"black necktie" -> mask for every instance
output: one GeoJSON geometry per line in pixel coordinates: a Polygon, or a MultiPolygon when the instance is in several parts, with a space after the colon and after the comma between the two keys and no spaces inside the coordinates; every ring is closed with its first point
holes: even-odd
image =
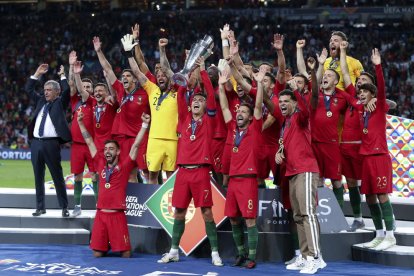
{"type": "Polygon", "coordinates": [[[39,137],[42,137],[44,133],[45,123],[47,117],[51,104],[47,102],[44,107],[42,115],[42,117],[39,128],[39,137]]]}

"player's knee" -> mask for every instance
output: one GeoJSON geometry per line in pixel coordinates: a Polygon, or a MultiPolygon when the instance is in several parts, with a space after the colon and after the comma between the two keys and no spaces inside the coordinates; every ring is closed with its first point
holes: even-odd
{"type": "Polygon", "coordinates": [[[244,220],[246,221],[246,226],[248,227],[252,227],[256,225],[256,219],[253,219],[252,218],[244,220]]]}
{"type": "Polygon", "coordinates": [[[201,210],[203,217],[204,221],[209,222],[214,220],[213,215],[212,209],[209,207],[202,207],[201,210]]]}
{"type": "Polygon", "coordinates": [[[185,217],[187,209],[177,208],[176,207],[174,214],[174,218],[178,220],[185,220],[185,217]]]}

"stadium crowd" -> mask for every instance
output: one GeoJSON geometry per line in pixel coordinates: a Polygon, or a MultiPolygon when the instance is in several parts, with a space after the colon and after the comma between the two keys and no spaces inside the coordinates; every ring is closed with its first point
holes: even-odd
{"type": "MultiPolygon", "coordinates": [[[[305,24],[299,21],[292,21],[273,15],[271,11],[261,10],[243,12],[231,10],[219,12],[207,12],[199,13],[192,11],[183,13],[175,12],[143,13],[118,12],[94,14],[86,13],[70,13],[66,15],[43,12],[34,14],[1,16],[0,21],[2,27],[0,42],[3,46],[0,50],[0,130],[0,147],[27,148],[27,125],[32,112],[27,95],[23,92],[24,84],[28,75],[36,70],[39,63],[48,63],[50,67],[45,79],[53,78],[61,64],[66,64],[70,50],[76,49],[80,59],[84,61],[84,75],[90,77],[94,82],[103,80],[102,70],[93,48],[92,37],[97,35],[105,39],[103,43],[105,52],[109,61],[114,67],[115,74],[120,78],[121,68],[128,67],[128,62],[121,52],[120,35],[130,30],[130,22],[138,22],[140,26],[140,43],[148,65],[152,68],[159,59],[158,40],[161,36],[169,38],[167,54],[173,71],[181,70],[185,58],[184,49],[189,49],[194,42],[205,34],[211,34],[216,42],[213,57],[207,61],[217,61],[221,53],[218,30],[225,23],[229,23],[236,32],[241,48],[241,56],[244,62],[251,62],[256,65],[263,61],[268,61],[275,65],[275,74],[277,69],[276,55],[270,44],[274,33],[285,34],[286,59],[287,65],[296,73],[295,42],[302,37],[308,41],[304,51],[305,57],[312,55],[326,47],[332,30],[339,29],[338,24],[325,25],[305,24]]],[[[371,47],[379,47],[384,57],[383,64],[388,98],[398,103],[398,107],[388,114],[414,119],[414,95],[412,90],[414,65],[414,35],[405,31],[413,28],[414,21],[398,21],[398,23],[383,23],[371,21],[367,26],[357,28],[351,21],[342,20],[340,30],[348,34],[352,56],[360,60],[366,70],[370,71],[369,55],[371,47]]],[[[69,122],[72,113],[68,112],[69,122]]]]}

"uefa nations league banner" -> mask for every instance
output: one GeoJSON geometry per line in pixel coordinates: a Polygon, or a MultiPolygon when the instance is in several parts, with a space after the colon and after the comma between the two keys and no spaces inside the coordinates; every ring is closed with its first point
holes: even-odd
{"type": "Polygon", "coordinates": [[[126,211],[127,223],[134,225],[156,228],[160,229],[161,227],[159,223],[149,211],[145,203],[148,199],[151,196],[157,191],[160,186],[158,185],[154,185],[135,183],[128,183],[126,201],[126,211]]]}
{"type": "MultiPolygon", "coordinates": [[[[156,228],[163,228],[171,237],[174,219],[174,209],[172,205],[172,195],[175,182],[176,172],[162,186],[156,185],[128,183],[126,202],[127,206],[126,213],[128,224],[156,228]]],[[[289,227],[288,214],[281,201],[280,194],[280,189],[259,189],[258,213],[257,224],[259,232],[289,232],[289,227]]],[[[318,189],[318,206],[316,212],[321,228],[321,233],[328,233],[337,232],[347,229],[348,225],[341,209],[331,189],[324,187],[318,189]]],[[[193,202],[191,202],[186,215],[186,227],[180,245],[180,249],[188,256],[206,237],[204,223],[201,213],[200,208],[195,208],[193,202]]],[[[213,210],[214,218],[218,228],[227,219],[224,215],[225,198],[215,185],[213,180],[211,180],[212,193],[214,205],[213,210]]]]}

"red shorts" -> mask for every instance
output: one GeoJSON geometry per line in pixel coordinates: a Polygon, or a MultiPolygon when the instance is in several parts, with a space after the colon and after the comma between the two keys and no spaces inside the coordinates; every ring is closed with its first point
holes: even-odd
{"type": "Polygon", "coordinates": [[[258,167],[258,178],[261,179],[265,179],[269,177],[269,174],[271,170],[274,176],[276,175],[276,167],[275,156],[278,149],[278,146],[274,145],[264,145],[260,147],[260,150],[258,162],[259,166],[258,167]]]}
{"type": "Polygon", "coordinates": [[[317,160],[320,172],[320,177],[321,177],[333,180],[342,180],[341,160],[341,156],[339,146],[339,144],[321,143],[312,141],[312,148],[314,153],[317,160]]]}
{"type": "Polygon", "coordinates": [[[213,159],[214,161],[213,168],[216,173],[221,173],[222,171],[222,158],[225,145],[225,138],[214,138],[211,143],[211,147],[213,159]]]}
{"type": "MultiPolygon", "coordinates": [[[[138,151],[136,161],[137,167],[142,170],[147,170],[146,155],[148,140],[148,132],[146,132],[138,148],[138,151]]],[[[117,136],[116,135],[115,140],[117,140],[120,145],[120,160],[124,160],[129,157],[128,156],[131,148],[134,142],[136,137],[124,136],[117,136]]]]}
{"type": "Polygon", "coordinates": [[[381,154],[379,155],[368,155],[363,157],[362,174],[361,190],[361,194],[379,194],[392,193],[392,165],[390,156],[387,154],[381,154]]]}
{"type": "Polygon", "coordinates": [[[257,179],[252,177],[248,178],[238,177],[230,177],[226,198],[225,209],[225,215],[229,217],[257,218],[258,194],[258,184],[257,179]]]}
{"type": "Polygon", "coordinates": [[[289,191],[289,179],[286,175],[285,177],[286,167],[286,166],[287,165],[283,164],[279,167],[280,187],[280,198],[284,208],[287,209],[292,209],[290,200],[289,191]]]}
{"type": "Polygon", "coordinates": [[[188,208],[192,198],[194,201],[194,207],[209,207],[213,206],[213,202],[212,197],[210,179],[210,166],[205,166],[203,167],[191,169],[187,168],[179,167],[176,177],[173,193],[172,200],[172,206],[183,209],[188,208]]]}
{"type": "Polygon", "coordinates": [[[94,250],[106,252],[109,248],[109,242],[111,247],[111,251],[116,252],[128,251],[132,249],[131,248],[128,229],[126,217],[124,211],[112,212],[104,212],[100,210],[97,210],[93,226],[90,244],[90,248],[94,250]]]}
{"type": "Polygon", "coordinates": [[[73,142],[72,146],[71,147],[71,158],[70,162],[71,166],[71,172],[76,175],[84,172],[85,165],[86,163],[90,172],[95,172],[94,164],[89,149],[87,145],[82,143],[73,142]]]}
{"type": "Polygon", "coordinates": [[[233,146],[232,144],[225,144],[222,157],[222,170],[221,172],[226,175],[230,174],[229,173],[230,166],[231,154],[233,146]]]}
{"type": "Polygon", "coordinates": [[[359,180],[361,179],[362,171],[362,155],[359,154],[360,144],[350,144],[344,143],[340,145],[341,157],[342,174],[347,178],[353,179],[355,180],[359,180]]]}

